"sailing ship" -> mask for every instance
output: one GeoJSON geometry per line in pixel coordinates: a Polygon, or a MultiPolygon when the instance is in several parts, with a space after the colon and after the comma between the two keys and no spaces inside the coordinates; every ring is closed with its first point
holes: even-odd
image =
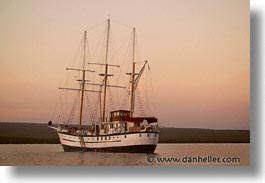
{"type": "Polygon", "coordinates": [[[125,88],[125,87],[109,84],[108,78],[113,75],[109,73],[109,69],[113,67],[119,67],[119,65],[108,63],[110,32],[110,18],[107,21],[107,31],[105,55],[105,63],[86,63],[87,31],[84,31],[84,38],[82,68],[67,68],[68,71],[76,71],[80,72],[82,78],[77,80],[80,83],[79,88],[58,88],[62,90],[68,90],[80,92],[79,105],[79,121],[75,122],[79,124],[73,125],[65,124],[53,125],[51,120],[48,123],[48,127],[56,130],[58,134],[61,143],[65,152],[80,151],[105,152],[132,153],[152,153],[155,151],[158,141],[159,130],[157,117],[152,116],[136,116],[134,112],[135,108],[135,92],[142,75],[143,74],[148,63],[148,61],[138,62],[135,61],[135,28],[132,29],[133,33],[132,60],[131,72],[126,74],[130,76],[129,87],[129,96],[130,100],[129,105],[129,109],[120,109],[112,111],[109,111],[109,117],[106,117],[107,87],[125,88]],[[84,107],[84,98],[86,92],[95,92],[100,94],[100,105],[99,109],[100,116],[98,122],[94,124],[86,125],[83,124],[84,107]],[[87,72],[96,72],[93,70],[86,69],[87,64],[96,65],[104,67],[104,73],[98,75],[103,78],[101,84],[92,83],[86,79],[87,72]],[[99,90],[90,90],[85,86],[90,85],[98,86],[99,90]],[[142,64],[142,66],[138,73],[136,70],[136,64],[142,64]]]}

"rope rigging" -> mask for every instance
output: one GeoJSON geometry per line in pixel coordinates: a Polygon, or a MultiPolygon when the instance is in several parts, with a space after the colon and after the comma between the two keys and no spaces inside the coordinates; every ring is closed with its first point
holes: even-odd
{"type": "MultiPolygon", "coordinates": [[[[114,35],[110,28],[108,33],[106,29],[100,34],[97,33],[102,32],[97,30],[106,21],[104,21],[86,30],[88,32],[94,31],[102,38],[99,38],[93,34],[88,34],[86,41],[87,48],[85,51],[87,55],[86,65],[92,62],[104,63],[104,57],[106,50],[105,43],[109,35],[109,50],[111,53],[108,58],[108,63],[116,64],[121,67],[117,70],[109,68],[109,72],[114,75],[111,79],[111,81],[107,81],[107,84],[115,83],[117,85],[120,83],[125,83],[127,90],[120,90],[117,88],[112,89],[107,87],[107,113],[114,109],[129,109],[128,105],[130,100],[130,89],[131,77],[129,77],[129,83],[128,81],[128,77],[124,76],[126,72],[130,70],[132,64],[125,64],[126,62],[131,60],[132,50],[132,42],[135,38],[135,53],[136,51],[135,59],[140,61],[140,50],[138,44],[138,40],[132,33],[130,37],[126,35],[126,38],[121,38],[119,33],[117,37],[121,39],[114,42],[114,35]],[[113,49],[115,44],[117,49],[113,49]]],[[[80,107],[80,91],[77,92],[74,100],[69,99],[73,94],[66,91],[60,92],[59,101],[56,105],[55,109],[56,111],[58,103],[60,104],[63,120],[69,123],[78,121],[78,112],[76,112],[80,107]],[[67,120],[66,119],[66,113],[70,114],[67,120]],[[62,99],[64,97],[67,99],[62,99]]],[[[86,93],[84,99],[85,103],[84,114],[84,121],[88,121],[88,123],[95,123],[100,118],[102,106],[102,94],[96,95],[86,93]]],[[[142,99],[139,90],[135,90],[136,110],[142,115],[146,115],[145,108],[149,111],[149,106],[144,106],[143,103],[149,105],[147,83],[145,86],[145,100],[142,99]]],[[[78,59],[72,59],[72,63],[68,65],[74,68],[82,68],[82,47],[84,36],[81,39],[77,52],[73,55],[78,59]]],[[[104,73],[104,67],[96,65],[97,66],[90,66],[97,71],[94,73],[90,73],[86,75],[86,79],[90,80],[97,83],[101,83],[103,78],[98,76],[99,73],[104,73]]],[[[68,79],[74,75],[67,71],[65,83],[62,82],[59,85],[63,84],[66,89],[73,80],[68,79]]],[[[135,77],[135,89],[139,83],[140,88],[139,79],[143,72],[143,69],[140,70],[136,69],[139,75],[135,77]]],[[[119,22],[112,19],[113,22],[131,30],[133,27],[119,22]]],[[[100,90],[98,86],[85,85],[88,90],[100,90]]],[[[81,76],[81,72],[75,72],[74,78],[80,80],[81,76]]],[[[53,118],[55,112],[53,112],[52,117],[53,118]]]]}

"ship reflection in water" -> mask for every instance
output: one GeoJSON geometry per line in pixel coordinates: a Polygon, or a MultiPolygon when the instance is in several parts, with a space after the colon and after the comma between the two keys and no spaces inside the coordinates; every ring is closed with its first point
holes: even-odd
{"type": "Polygon", "coordinates": [[[222,163],[176,163],[157,163],[154,158],[150,164],[147,159],[149,154],[133,153],[108,153],[106,157],[106,153],[92,152],[64,152],[62,146],[58,144],[0,144],[0,165],[23,166],[45,166],[49,165],[62,166],[151,166],[157,165],[168,166],[196,166],[219,165],[237,166],[242,165],[246,166],[249,165],[250,158],[249,151],[250,143],[208,144],[190,144],[158,144],[155,152],[152,156],[152,158],[163,157],[183,158],[188,156],[197,157],[195,156],[205,157],[209,156],[216,157],[236,157],[240,158],[240,162],[222,163]]]}

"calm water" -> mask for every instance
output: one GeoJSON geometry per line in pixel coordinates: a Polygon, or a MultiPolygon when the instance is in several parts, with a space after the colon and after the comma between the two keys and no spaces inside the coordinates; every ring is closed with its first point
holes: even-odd
{"type": "MultiPolygon", "coordinates": [[[[200,166],[209,165],[224,165],[226,166],[249,165],[250,154],[249,153],[249,144],[159,144],[154,155],[150,156],[143,154],[112,153],[81,152],[63,152],[61,145],[55,144],[13,144],[0,144],[0,165],[9,165],[14,166],[33,165],[37,166],[44,165],[54,165],[58,166],[71,165],[78,166],[99,165],[108,166],[112,165],[117,166],[121,166],[125,165],[132,166],[160,165],[164,166],[167,165],[185,166],[196,165],[200,166]],[[217,157],[222,158],[227,157],[229,158],[236,157],[240,158],[240,162],[232,163],[219,163],[207,162],[191,163],[188,158],[190,158],[197,157],[201,158],[206,157],[210,158],[217,157]],[[181,158],[182,162],[161,163],[157,158],[181,158]],[[152,163],[147,162],[148,160],[152,163]]],[[[233,161],[228,159],[227,161],[233,161]]]]}

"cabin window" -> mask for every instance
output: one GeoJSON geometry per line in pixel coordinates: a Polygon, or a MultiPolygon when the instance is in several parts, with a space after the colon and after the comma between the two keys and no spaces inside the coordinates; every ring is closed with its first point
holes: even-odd
{"type": "Polygon", "coordinates": [[[107,140],[107,136],[105,136],[105,140],[107,140]]]}
{"type": "Polygon", "coordinates": [[[141,137],[141,134],[139,134],[139,137],[141,137]]]}
{"type": "Polygon", "coordinates": [[[157,135],[158,134],[155,134],[155,138],[157,135]]]}
{"type": "Polygon", "coordinates": [[[97,137],[97,142],[99,139],[99,137],[97,137]]]}
{"type": "Polygon", "coordinates": [[[148,133],[147,136],[148,137],[151,135],[148,133]]]}
{"type": "Polygon", "coordinates": [[[101,140],[103,140],[103,137],[101,137],[101,140]]]}
{"type": "Polygon", "coordinates": [[[111,139],[110,135],[109,137],[109,141],[111,139]]]}
{"type": "Polygon", "coordinates": [[[126,134],[124,137],[126,138],[126,134]]]}

